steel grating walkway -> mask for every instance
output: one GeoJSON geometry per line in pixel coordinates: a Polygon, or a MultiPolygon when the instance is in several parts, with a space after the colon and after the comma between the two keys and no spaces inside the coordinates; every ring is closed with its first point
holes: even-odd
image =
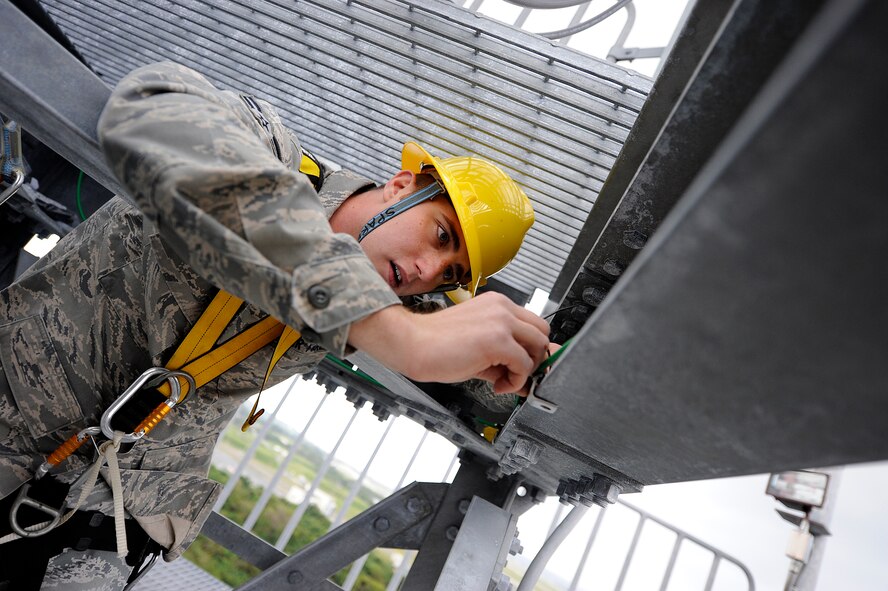
{"type": "Polygon", "coordinates": [[[112,86],[129,70],[150,62],[171,59],[198,69],[220,86],[255,93],[274,104],[305,145],[323,157],[380,181],[396,171],[402,141],[413,138],[441,155],[478,154],[498,163],[523,185],[534,203],[538,218],[515,261],[496,278],[529,295],[537,287],[549,292],[651,88],[649,78],[441,1],[414,3],[397,0],[352,1],[218,0],[42,0],[43,6],[104,81],[112,86]]]}

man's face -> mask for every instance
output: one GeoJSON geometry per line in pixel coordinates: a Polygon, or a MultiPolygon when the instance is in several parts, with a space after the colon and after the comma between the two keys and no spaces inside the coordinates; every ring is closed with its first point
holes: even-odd
{"type": "MultiPolygon", "coordinates": [[[[399,296],[415,295],[429,292],[443,284],[466,283],[470,276],[469,257],[457,215],[450,202],[443,194],[424,202],[394,217],[367,235],[361,242],[362,248],[378,272],[399,296]]],[[[397,199],[402,199],[418,189],[413,181],[396,190],[397,199]]]]}

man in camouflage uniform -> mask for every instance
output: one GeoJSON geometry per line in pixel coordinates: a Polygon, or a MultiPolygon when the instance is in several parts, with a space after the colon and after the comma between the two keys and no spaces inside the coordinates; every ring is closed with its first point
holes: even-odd
{"type": "MultiPolygon", "coordinates": [[[[114,172],[139,206],[117,197],[73,231],[0,296],[0,497],[3,511],[45,457],[73,432],[97,423],[102,412],[145,368],[162,366],[220,288],[249,302],[228,327],[223,340],[269,314],[303,334],[273,371],[269,384],[312,369],[328,351],[342,357],[349,346],[366,351],[393,369],[417,380],[451,382],[475,377],[494,382],[498,392],[515,392],[542,360],[548,343],[546,323],[497,294],[487,294],[441,312],[417,315],[402,307],[399,296],[429,291],[455,270],[469,273],[465,251],[438,247],[423,234],[440,217],[449,215],[445,200],[429,201],[382,226],[360,245],[356,240],[361,215],[416,190],[416,176],[402,171],[381,187],[346,170],[328,174],[318,194],[299,169],[300,147],[267,104],[218,90],[196,72],[168,62],[136,70],[118,84],[99,122],[100,143],[114,172]],[[388,248],[417,259],[415,273],[388,263],[388,248]]],[[[166,561],[177,558],[197,535],[219,493],[219,485],[206,477],[216,439],[242,401],[257,391],[273,348],[268,346],[195,392],[151,433],[118,458],[128,530],[143,531],[163,548],[166,561]]],[[[139,556],[126,562],[111,549],[79,548],[74,541],[53,549],[39,537],[7,542],[0,553],[47,564],[44,589],[121,589],[139,556]]],[[[66,501],[69,507],[85,484],[81,477],[93,459],[84,446],[46,480],[72,485],[66,501]]],[[[81,509],[92,527],[96,513],[112,515],[112,498],[106,469],[81,509]]],[[[21,590],[41,578],[14,578],[29,565],[4,558],[0,574],[21,590]]],[[[71,540],[82,535],[68,522],[57,529],[71,540]]]]}

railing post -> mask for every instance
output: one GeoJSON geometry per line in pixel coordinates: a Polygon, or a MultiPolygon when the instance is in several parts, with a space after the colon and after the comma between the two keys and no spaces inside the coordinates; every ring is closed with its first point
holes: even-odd
{"type": "Polygon", "coordinates": [[[327,399],[326,393],[321,399],[313,413],[295,441],[291,445],[287,455],[284,460],[279,466],[268,485],[265,487],[259,499],[242,526],[247,530],[252,530],[259,517],[266,506],[277,484],[284,473],[292,458],[298,450],[307,432],[327,399]]]}
{"type": "Polygon", "coordinates": [[[214,507],[215,512],[220,512],[225,503],[236,485],[240,477],[255,454],[260,444],[265,438],[274,422],[277,415],[287,397],[288,397],[299,377],[294,377],[289,385],[287,390],[280,400],[270,418],[266,421],[247,451],[238,464],[235,470],[224,487],[221,494],[214,507]]]}
{"type": "Polygon", "coordinates": [[[594,525],[586,544],[583,554],[575,572],[573,579],[570,584],[568,591],[576,591],[579,581],[593,544],[596,538],[602,521],[605,514],[604,508],[599,508],[594,525]]]}
{"type": "Polygon", "coordinates": [[[675,541],[673,547],[667,567],[665,571],[661,582],[660,591],[666,591],[681,545],[684,539],[684,534],[678,533],[675,541]]]}
{"type": "Polygon", "coordinates": [[[619,591],[621,590],[636,548],[643,527],[646,520],[646,515],[642,514],[639,514],[639,520],[629,548],[614,591],[619,591]]]}
{"type": "Polygon", "coordinates": [[[353,484],[346,499],[331,524],[329,530],[335,529],[342,521],[348,509],[350,508],[366,477],[370,467],[380,449],[387,437],[394,423],[394,419],[390,419],[387,425],[375,448],[360,474],[353,484]]]}
{"type": "MultiPolygon", "coordinates": [[[[352,566],[343,585],[344,591],[351,591],[370,554],[366,554],[356,561],[352,566]]],[[[399,481],[395,487],[395,491],[400,490],[430,431],[425,430],[413,454],[401,476],[399,481]]]]}
{"type": "Polygon", "coordinates": [[[352,415],[334,447],[325,459],[305,497],[287,523],[275,545],[278,549],[283,550],[287,542],[292,535],[310,504],[311,498],[325,476],[339,447],[346,436],[352,424],[360,411],[360,407],[356,407],[352,415]]]}

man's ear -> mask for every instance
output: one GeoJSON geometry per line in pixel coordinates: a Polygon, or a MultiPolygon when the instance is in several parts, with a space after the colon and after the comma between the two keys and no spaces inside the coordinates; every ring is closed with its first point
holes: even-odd
{"type": "Polygon", "coordinates": [[[416,176],[413,172],[406,170],[401,170],[385,183],[383,193],[383,200],[387,202],[392,200],[397,201],[406,197],[413,192],[415,186],[416,176]]]}

